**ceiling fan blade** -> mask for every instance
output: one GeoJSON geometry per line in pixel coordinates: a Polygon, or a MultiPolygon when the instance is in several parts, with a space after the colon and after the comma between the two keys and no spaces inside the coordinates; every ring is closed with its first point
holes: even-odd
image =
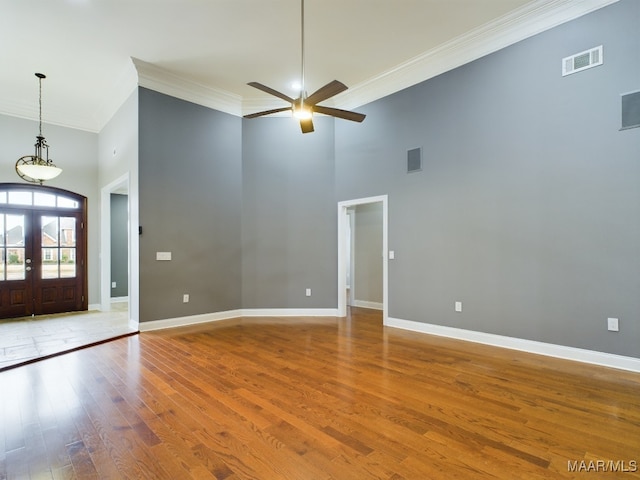
{"type": "Polygon", "coordinates": [[[327,84],[316,91],[306,98],[305,103],[310,105],[314,105],[323,101],[348,89],[348,87],[339,81],[335,80],[327,84]]]}
{"type": "Polygon", "coordinates": [[[249,82],[248,85],[277,97],[282,99],[290,103],[294,103],[294,99],[293,99],[288,96],[269,87],[264,85],[257,82],[249,82]]]}
{"type": "Polygon", "coordinates": [[[365,119],[366,115],[360,113],[339,109],[334,108],[315,105],[313,108],[314,111],[323,114],[348,120],[357,122],[361,122],[365,119]]]}
{"type": "Polygon", "coordinates": [[[252,114],[244,115],[243,119],[244,118],[250,119],[272,114],[287,111],[291,111],[293,107],[283,107],[281,108],[264,111],[259,112],[252,114]]]}
{"type": "Polygon", "coordinates": [[[311,118],[307,119],[301,119],[300,121],[300,125],[302,133],[310,133],[314,131],[314,129],[313,122],[311,118]]]}

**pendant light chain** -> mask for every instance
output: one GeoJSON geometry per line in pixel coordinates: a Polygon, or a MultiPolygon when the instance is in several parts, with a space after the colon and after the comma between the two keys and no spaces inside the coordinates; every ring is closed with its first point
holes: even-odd
{"type": "Polygon", "coordinates": [[[42,136],[42,80],[43,76],[37,75],[39,79],[39,136],[43,137],[42,136]]]}

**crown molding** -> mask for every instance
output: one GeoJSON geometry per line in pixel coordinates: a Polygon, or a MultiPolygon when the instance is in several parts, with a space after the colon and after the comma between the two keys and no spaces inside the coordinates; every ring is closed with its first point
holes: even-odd
{"type": "MultiPolygon", "coordinates": [[[[405,89],[530,37],[614,3],[620,0],[535,0],[508,14],[417,56],[363,82],[352,86],[345,92],[324,103],[337,108],[353,109],[405,89]]],[[[136,88],[140,86],[236,116],[284,106],[280,100],[267,98],[245,98],[221,89],[202,85],[147,62],[132,57],[115,82],[111,90],[93,114],[79,116],[54,105],[48,105],[44,123],[99,133],[136,88]]],[[[0,105],[1,114],[32,120],[38,116],[33,104],[28,105],[4,100],[0,105]]]]}
{"type": "MultiPolygon", "coordinates": [[[[499,18],[394,67],[349,89],[325,103],[336,108],[352,109],[374,101],[429,79],[535,35],[614,3],[620,0],[536,0],[499,18]]],[[[147,63],[133,58],[140,78],[140,85],[186,100],[235,115],[242,115],[283,106],[282,101],[268,98],[243,98],[225,91],[201,86],[147,63]]]]}
{"type": "MultiPolygon", "coordinates": [[[[100,130],[100,129],[94,118],[90,116],[80,116],[67,110],[61,109],[48,104],[46,113],[44,113],[42,121],[44,125],[53,125],[96,133],[100,130]]],[[[0,101],[0,114],[32,121],[38,123],[39,110],[31,104],[9,101],[0,101]]]]}
{"type": "Polygon", "coordinates": [[[620,0],[536,0],[499,18],[409,60],[364,82],[351,87],[348,91],[334,97],[333,106],[348,109],[356,108],[424,81],[526,39],[540,33],[614,3],[620,0]]]}
{"type": "Polygon", "coordinates": [[[161,93],[237,116],[241,115],[242,100],[240,96],[223,90],[205,86],[184,78],[154,65],[132,57],[133,62],[138,74],[138,85],[161,93]]]}

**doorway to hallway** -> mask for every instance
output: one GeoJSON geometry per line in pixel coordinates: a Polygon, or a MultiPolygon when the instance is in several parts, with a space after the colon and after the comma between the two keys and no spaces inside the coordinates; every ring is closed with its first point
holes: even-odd
{"type": "MultiPolygon", "coordinates": [[[[357,268],[353,264],[355,255],[350,254],[354,238],[353,231],[349,225],[352,218],[350,213],[359,208],[376,205],[381,207],[381,239],[377,239],[381,248],[379,254],[382,261],[382,306],[377,301],[374,308],[380,308],[383,313],[383,323],[386,323],[388,315],[388,257],[387,253],[388,247],[388,195],[370,197],[339,202],[338,207],[338,316],[346,316],[348,303],[347,290],[347,272],[349,272],[350,288],[350,295],[354,287],[355,275],[357,268]]],[[[372,305],[363,305],[361,306],[372,307],[372,305]]]]}

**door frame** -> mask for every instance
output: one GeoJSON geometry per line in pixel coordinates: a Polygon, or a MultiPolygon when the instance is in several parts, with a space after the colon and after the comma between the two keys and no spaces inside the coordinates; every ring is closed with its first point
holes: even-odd
{"type": "MultiPolygon", "coordinates": [[[[75,307],[67,312],[88,310],[88,278],[89,274],[88,255],[88,198],[81,194],[57,187],[7,182],[1,182],[0,189],[8,191],[27,191],[33,194],[37,192],[45,192],[53,195],[67,197],[76,201],[80,206],[76,209],[66,210],[59,207],[38,206],[34,204],[13,207],[7,202],[7,211],[14,210],[28,214],[29,222],[25,226],[25,235],[31,236],[31,242],[34,241],[36,217],[52,213],[57,216],[61,216],[65,213],[72,214],[80,223],[76,222],[76,227],[82,234],[76,233],[76,254],[76,272],[80,272],[81,278],[76,275],[76,286],[79,291],[80,298],[75,307]]],[[[35,292],[34,286],[43,281],[41,279],[31,283],[31,304],[30,312],[26,315],[53,313],[65,313],[63,312],[44,312],[35,306],[35,300],[42,292],[35,292]]],[[[40,259],[41,251],[36,253],[32,251],[31,256],[32,260],[40,259]]],[[[40,270],[36,269],[36,273],[40,270]]]]}
{"type": "Polygon", "coordinates": [[[366,204],[377,203],[382,202],[382,210],[383,236],[382,240],[383,274],[383,324],[387,324],[388,316],[388,195],[381,195],[337,202],[338,203],[338,290],[337,309],[339,317],[345,317],[347,309],[345,291],[346,291],[347,251],[347,223],[349,219],[347,212],[348,208],[366,204]]]}
{"type": "Polygon", "coordinates": [[[130,328],[138,329],[139,325],[138,314],[138,298],[139,292],[138,285],[137,250],[138,235],[132,234],[132,226],[137,216],[136,206],[132,199],[132,187],[129,172],[101,188],[101,207],[100,220],[101,224],[100,253],[100,311],[111,311],[111,193],[127,193],[128,203],[128,283],[129,291],[128,314],[130,328]]]}

